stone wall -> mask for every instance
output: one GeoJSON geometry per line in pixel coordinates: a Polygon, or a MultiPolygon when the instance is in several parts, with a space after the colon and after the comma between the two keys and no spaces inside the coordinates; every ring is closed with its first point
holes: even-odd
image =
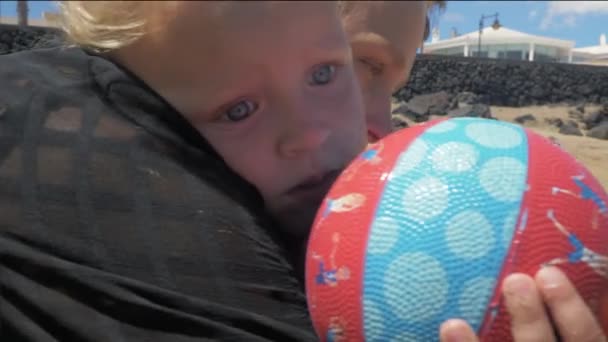
{"type": "Polygon", "coordinates": [[[37,47],[46,47],[60,44],[62,40],[62,35],[59,29],[42,27],[29,27],[21,28],[15,25],[0,24],[0,54],[3,54],[20,51],[37,47]]]}
{"type": "Polygon", "coordinates": [[[471,92],[485,99],[486,104],[502,106],[521,106],[562,103],[573,104],[584,102],[589,103],[608,103],[608,67],[555,63],[498,60],[494,59],[422,55],[417,58],[411,75],[409,84],[398,93],[399,100],[408,101],[415,95],[434,93],[444,91],[453,94],[471,92]]]}

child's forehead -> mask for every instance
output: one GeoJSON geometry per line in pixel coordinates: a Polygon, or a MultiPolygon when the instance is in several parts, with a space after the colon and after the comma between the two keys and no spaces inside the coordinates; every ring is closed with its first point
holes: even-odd
{"type": "Polygon", "coordinates": [[[334,1],[182,1],[179,7],[179,11],[187,15],[193,15],[201,17],[201,20],[214,21],[226,25],[235,25],[252,20],[261,20],[272,17],[280,17],[309,15],[332,14],[337,15],[337,3],[334,1]]]}
{"type": "Polygon", "coordinates": [[[193,44],[227,52],[236,45],[243,47],[253,44],[258,44],[257,48],[264,50],[262,45],[271,40],[276,41],[292,41],[296,38],[301,46],[315,46],[326,49],[335,49],[344,45],[348,45],[338,12],[336,2],[316,1],[271,1],[225,2],[183,1],[178,7],[173,20],[170,21],[167,30],[162,30],[159,35],[176,39],[183,44],[193,44]]]}
{"type": "Polygon", "coordinates": [[[357,2],[352,6],[348,12],[343,13],[343,20],[345,29],[351,37],[355,36],[364,40],[373,36],[382,37],[393,44],[401,45],[408,41],[412,34],[416,34],[422,26],[426,17],[427,6],[424,2],[416,1],[386,1],[382,2],[371,2],[361,3],[357,2]]]}
{"type": "Polygon", "coordinates": [[[408,17],[421,17],[426,15],[427,7],[426,3],[421,1],[373,1],[371,2],[352,2],[348,7],[344,7],[341,14],[345,22],[366,23],[366,25],[382,27],[401,25],[405,24],[408,17]]]}

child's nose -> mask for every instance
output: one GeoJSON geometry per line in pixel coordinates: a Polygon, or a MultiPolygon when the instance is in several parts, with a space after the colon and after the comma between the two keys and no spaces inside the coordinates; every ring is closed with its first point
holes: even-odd
{"type": "Polygon", "coordinates": [[[317,126],[306,126],[294,127],[294,129],[287,133],[279,143],[279,152],[282,157],[289,158],[294,158],[321,149],[330,136],[330,129],[325,127],[321,127],[317,126]]]}

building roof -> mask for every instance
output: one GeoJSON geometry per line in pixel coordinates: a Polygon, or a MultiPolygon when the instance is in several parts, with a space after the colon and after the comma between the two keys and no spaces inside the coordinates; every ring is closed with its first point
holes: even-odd
{"type": "Polygon", "coordinates": [[[599,45],[586,47],[576,48],[572,50],[574,56],[581,57],[585,59],[596,60],[608,60],[608,46],[606,36],[606,34],[601,34],[599,38],[599,45]]]}
{"type": "Polygon", "coordinates": [[[582,57],[587,59],[594,60],[608,60],[608,45],[599,45],[597,46],[593,46],[578,48],[572,50],[574,56],[582,57]]]}
{"type": "MultiPolygon", "coordinates": [[[[562,48],[566,49],[570,49],[574,47],[575,41],[557,39],[548,37],[533,35],[502,27],[496,30],[490,26],[482,29],[482,44],[525,44],[534,43],[540,45],[544,45],[562,48]]],[[[479,30],[452,38],[424,44],[425,50],[432,50],[465,45],[467,43],[470,45],[476,45],[479,38],[479,30]]]]}
{"type": "Polygon", "coordinates": [[[577,48],[573,49],[573,51],[580,52],[582,52],[592,54],[601,54],[608,53],[608,45],[596,45],[598,46],[593,46],[577,48]]]}

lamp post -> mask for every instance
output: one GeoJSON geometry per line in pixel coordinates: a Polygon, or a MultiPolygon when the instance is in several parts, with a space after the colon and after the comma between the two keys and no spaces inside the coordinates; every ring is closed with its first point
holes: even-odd
{"type": "Polygon", "coordinates": [[[18,0],[17,3],[18,24],[20,26],[27,26],[28,24],[28,11],[29,13],[28,2],[25,0],[18,0]]]}
{"type": "Polygon", "coordinates": [[[478,49],[478,57],[482,56],[481,55],[481,40],[482,32],[484,24],[484,20],[487,19],[491,18],[495,18],[492,28],[497,31],[501,26],[499,22],[498,17],[499,13],[498,12],[492,15],[482,15],[479,22],[479,28],[478,49]]]}

